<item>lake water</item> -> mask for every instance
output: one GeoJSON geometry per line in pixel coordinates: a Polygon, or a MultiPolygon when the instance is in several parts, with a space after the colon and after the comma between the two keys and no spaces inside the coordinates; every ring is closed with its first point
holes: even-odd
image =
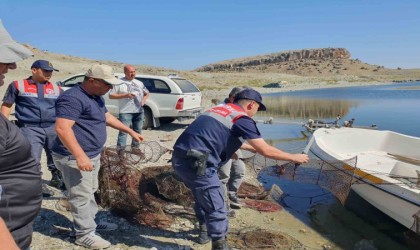
{"type": "MultiPolygon", "coordinates": [[[[335,88],[275,93],[264,95],[263,101],[269,111],[257,115],[256,120],[267,120],[269,116],[274,118],[274,124],[258,124],[260,131],[265,139],[273,145],[285,151],[298,153],[302,151],[308,141],[301,124],[310,119],[317,119],[327,121],[334,121],[337,115],[341,115],[340,125],[345,120],[355,119],[354,126],[370,126],[374,124],[381,130],[389,130],[413,136],[420,137],[420,82],[362,87],[335,88]]],[[[415,248],[420,246],[413,247],[407,242],[418,241],[416,237],[407,237],[407,230],[356,195],[351,193],[344,207],[328,192],[315,185],[295,182],[281,178],[268,169],[261,171],[259,179],[269,188],[273,184],[278,184],[285,193],[282,203],[287,210],[309,226],[326,235],[330,240],[344,249],[365,249],[371,246],[381,249],[394,249],[415,248]]]]}

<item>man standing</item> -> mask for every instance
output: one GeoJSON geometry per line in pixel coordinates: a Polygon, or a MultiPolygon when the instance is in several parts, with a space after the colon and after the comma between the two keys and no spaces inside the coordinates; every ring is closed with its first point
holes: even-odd
{"type": "MultiPolygon", "coordinates": [[[[226,198],[228,209],[228,215],[234,215],[234,212],[230,208],[240,209],[242,202],[237,195],[237,193],[245,175],[246,169],[245,163],[241,160],[242,154],[240,149],[235,152],[236,156],[236,159],[231,159],[227,161],[224,165],[220,167],[218,172],[220,180],[223,184],[222,186],[225,190],[226,198]]],[[[244,87],[234,87],[231,91],[228,96],[224,101],[222,105],[234,102],[235,96],[240,92],[246,88],[244,87]]]]}
{"type": "Polygon", "coordinates": [[[68,190],[69,200],[76,237],[76,244],[92,249],[107,248],[112,244],[94,233],[101,230],[113,230],[117,228],[116,224],[101,222],[96,225],[95,218],[98,209],[94,195],[98,188],[98,174],[100,167],[100,154],[106,141],[106,125],[130,134],[136,141],[142,141],[143,137],[122,123],[107,111],[104,100],[102,96],[116,85],[122,84],[122,81],[115,78],[111,66],[95,64],[88,70],[82,83],[63,93],[56,102],[56,130],[58,137],[53,146],[53,158],[57,167],[62,173],[64,181],[68,190]]]}
{"type": "MultiPolygon", "coordinates": [[[[119,112],[119,120],[127,126],[131,126],[133,130],[140,134],[142,129],[144,117],[144,113],[143,106],[148,98],[149,96],[149,92],[142,82],[136,79],[135,80],[136,70],[132,65],[126,65],[124,68],[124,72],[125,76],[120,79],[125,83],[120,85],[116,86],[110,91],[109,98],[118,100],[119,112]]],[[[120,148],[125,145],[126,145],[127,133],[123,132],[119,132],[118,137],[117,143],[117,147],[120,148]]],[[[131,146],[135,147],[138,146],[138,142],[133,139],[131,146]]]]}
{"type": "MultiPolygon", "coordinates": [[[[32,241],[33,225],[35,219],[40,211],[42,199],[41,182],[41,174],[36,162],[31,153],[31,146],[29,142],[16,126],[10,122],[7,118],[0,114],[0,248],[9,249],[17,249],[16,242],[20,249],[28,249],[32,241]],[[10,238],[10,234],[6,229],[10,230],[13,239],[10,238]],[[2,219],[6,223],[7,229],[5,228],[2,219]]],[[[20,44],[13,40],[3,26],[0,19],[0,87],[4,84],[5,74],[10,70],[16,69],[16,63],[31,56],[32,52],[20,44]]]]}
{"type": "MultiPolygon", "coordinates": [[[[195,201],[194,209],[200,225],[200,238],[204,230],[212,238],[212,250],[230,249],[225,236],[228,231],[228,223],[227,212],[223,193],[217,173],[217,169],[229,160],[239,148],[254,150],[266,157],[278,160],[285,160],[300,163],[308,162],[308,156],[304,154],[289,154],[269,145],[262,139],[255,122],[251,117],[259,110],[267,110],[262,102],[262,97],[257,91],[248,88],[236,95],[234,102],[221,106],[217,106],[203,113],[184,131],[175,143],[172,160],[172,165],[175,171],[192,191],[195,201]],[[243,143],[245,140],[249,144],[243,143]]],[[[204,240],[199,240],[204,244],[204,240]]]]}
{"type": "MultiPolygon", "coordinates": [[[[31,65],[32,76],[23,80],[16,80],[10,84],[5,94],[1,108],[1,112],[7,119],[15,102],[15,108],[17,121],[17,125],[25,136],[30,141],[32,148],[32,153],[37,162],[38,166],[41,172],[41,158],[42,150],[45,150],[47,158],[47,166],[52,175],[51,184],[61,186],[59,174],[52,159],[51,152],[51,148],[56,136],[54,127],[55,123],[55,103],[62,90],[56,84],[49,81],[53,71],[57,71],[50,62],[43,60],[37,60],[31,65]]],[[[48,197],[52,195],[44,185],[43,190],[44,196],[48,197]]]]}

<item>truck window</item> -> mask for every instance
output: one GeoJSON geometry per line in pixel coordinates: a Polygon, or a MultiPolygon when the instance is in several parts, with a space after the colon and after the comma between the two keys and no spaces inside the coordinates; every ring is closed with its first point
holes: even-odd
{"type": "Polygon", "coordinates": [[[164,81],[155,79],[143,78],[136,78],[137,80],[142,81],[145,86],[149,91],[151,93],[171,93],[171,91],[169,87],[164,81]]]}
{"type": "Polygon", "coordinates": [[[83,81],[85,76],[83,75],[79,75],[81,76],[78,76],[71,78],[68,80],[64,82],[62,86],[65,87],[72,87],[82,82],[83,81]]]}
{"type": "Polygon", "coordinates": [[[198,88],[191,82],[185,79],[177,78],[172,78],[173,81],[179,86],[183,93],[193,93],[200,92],[198,88]]]}

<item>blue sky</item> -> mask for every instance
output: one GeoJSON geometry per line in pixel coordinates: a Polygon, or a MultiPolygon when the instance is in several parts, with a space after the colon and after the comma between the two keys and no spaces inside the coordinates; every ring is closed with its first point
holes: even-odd
{"type": "Polygon", "coordinates": [[[276,0],[214,0],[210,1],[190,0],[162,0],[144,1],[127,0],[123,1],[93,0],[54,1],[48,0],[29,1],[25,0],[3,0],[0,6],[0,17],[8,30],[17,41],[29,44],[40,49],[52,52],[103,60],[112,60],[125,63],[150,65],[182,70],[190,70],[207,64],[230,59],[297,49],[333,47],[343,47],[349,49],[353,59],[357,58],[365,62],[393,68],[420,68],[420,1],[416,0],[362,0],[292,0],[288,1],[276,0]]]}

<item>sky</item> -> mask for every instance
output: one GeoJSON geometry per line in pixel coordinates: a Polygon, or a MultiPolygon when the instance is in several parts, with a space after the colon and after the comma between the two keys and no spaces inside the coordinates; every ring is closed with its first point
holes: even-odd
{"type": "Polygon", "coordinates": [[[75,0],[71,1],[47,0],[0,0],[0,18],[15,40],[50,52],[101,60],[110,60],[124,63],[148,65],[180,70],[191,70],[208,64],[230,59],[301,49],[335,47],[348,49],[354,59],[391,68],[420,68],[420,0],[223,0],[154,0],[150,1],[136,0],[114,1],[104,0],[75,0]]]}

